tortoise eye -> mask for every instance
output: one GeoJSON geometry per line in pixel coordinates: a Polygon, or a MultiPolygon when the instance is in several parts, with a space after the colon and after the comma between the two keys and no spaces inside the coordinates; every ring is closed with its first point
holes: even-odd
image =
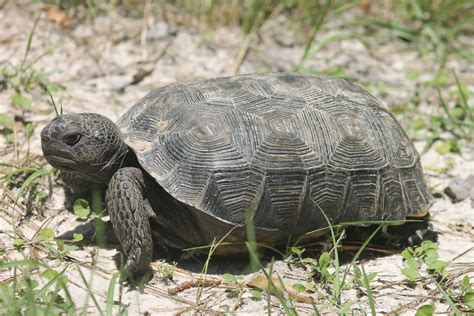
{"type": "Polygon", "coordinates": [[[65,143],[70,146],[73,146],[79,142],[82,136],[81,134],[71,134],[64,136],[63,140],[64,142],[65,143]]]}

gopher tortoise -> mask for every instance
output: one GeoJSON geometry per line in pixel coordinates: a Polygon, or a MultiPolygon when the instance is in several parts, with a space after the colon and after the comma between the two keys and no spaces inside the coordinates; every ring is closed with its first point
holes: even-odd
{"type": "Polygon", "coordinates": [[[51,165],[61,170],[66,185],[76,191],[95,184],[107,185],[106,202],[112,225],[127,257],[126,272],[133,275],[150,268],[153,249],[152,232],[157,233],[160,244],[179,249],[209,244],[224,237],[231,251],[238,251],[247,239],[245,223],[252,219],[257,242],[268,245],[285,245],[290,240],[328,226],[325,216],[334,224],[353,221],[400,220],[410,216],[424,216],[433,200],[424,181],[419,156],[414,146],[392,114],[374,97],[357,85],[345,79],[298,74],[276,73],[243,75],[169,85],[153,90],[126,112],[116,124],[101,115],[90,113],[60,115],[53,119],[41,132],[43,154],[51,165]]]}

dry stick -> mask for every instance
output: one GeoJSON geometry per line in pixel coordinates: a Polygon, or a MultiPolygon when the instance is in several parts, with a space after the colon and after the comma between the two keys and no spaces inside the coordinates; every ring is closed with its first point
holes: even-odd
{"type": "Polygon", "coordinates": [[[236,312],[237,309],[240,305],[241,304],[243,295],[245,292],[243,288],[239,288],[239,293],[236,301],[231,310],[231,312],[236,312]]]}
{"type": "Polygon", "coordinates": [[[258,27],[257,26],[258,22],[255,22],[252,26],[252,27],[250,31],[246,36],[243,43],[240,51],[237,57],[233,67],[232,73],[233,75],[237,75],[239,73],[240,67],[247,54],[252,40],[256,33],[258,27]]]}
{"type": "Polygon", "coordinates": [[[449,260],[448,263],[450,263],[456,260],[467,253],[473,250],[474,250],[474,247],[469,247],[469,248],[464,251],[463,251],[449,260]]]}
{"type": "MultiPolygon", "coordinates": [[[[263,21],[261,26],[260,24],[260,19],[262,18],[257,18],[252,25],[251,29],[245,38],[240,51],[237,57],[233,67],[232,73],[233,75],[237,75],[239,73],[240,67],[247,54],[250,47],[250,45],[259,28],[263,25],[264,21],[263,21]]],[[[268,18],[270,18],[276,14],[282,9],[282,5],[277,5],[272,11],[269,16],[268,18]]]]}
{"type": "Polygon", "coordinates": [[[187,281],[186,281],[177,286],[173,288],[168,289],[168,292],[170,295],[174,295],[187,289],[193,288],[196,287],[215,287],[220,285],[222,281],[221,280],[201,279],[195,279],[187,281]]]}

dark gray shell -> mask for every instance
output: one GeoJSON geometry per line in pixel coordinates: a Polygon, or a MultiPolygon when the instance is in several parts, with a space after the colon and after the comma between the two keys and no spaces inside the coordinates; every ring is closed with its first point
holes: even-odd
{"type": "Polygon", "coordinates": [[[142,166],[174,198],[221,221],[237,224],[245,221],[247,212],[254,212],[254,224],[264,229],[275,229],[291,233],[301,233],[327,226],[321,210],[335,223],[339,222],[404,218],[408,215],[420,215],[426,212],[432,200],[424,181],[418,155],[412,143],[394,117],[372,96],[360,87],[344,79],[295,74],[255,74],[198,81],[168,86],[154,90],[133,106],[117,123],[125,138],[125,142],[135,151],[142,166]]]}

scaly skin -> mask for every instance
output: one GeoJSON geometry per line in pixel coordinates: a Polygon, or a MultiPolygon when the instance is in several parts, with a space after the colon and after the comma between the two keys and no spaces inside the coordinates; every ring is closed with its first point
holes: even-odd
{"type": "Polygon", "coordinates": [[[120,168],[115,174],[110,181],[106,196],[108,210],[114,231],[120,242],[127,257],[125,268],[125,277],[128,278],[139,275],[150,273],[150,263],[152,259],[153,249],[153,243],[149,220],[149,217],[153,217],[154,213],[145,195],[145,182],[142,170],[132,167],[120,168]]]}
{"type": "Polygon", "coordinates": [[[148,218],[154,214],[145,195],[145,188],[144,177],[141,169],[126,166],[130,165],[137,166],[136,161],[130,161],[128,146],[124,143],[120,132],[113,122],[103,116],[91,113],[61,115],[52,120],[42,131],[41,135],[43,154],[50,164],[60,170],[64,181],[71,193],[75,194],[84,192],[96,185],[108,186],[106,197],[108,212],[111,218],[112,225],[127,257],[125,268],[125,277],[132,281],[140,277],[149,275],[153,249],[150,225],[148,218]]]}

